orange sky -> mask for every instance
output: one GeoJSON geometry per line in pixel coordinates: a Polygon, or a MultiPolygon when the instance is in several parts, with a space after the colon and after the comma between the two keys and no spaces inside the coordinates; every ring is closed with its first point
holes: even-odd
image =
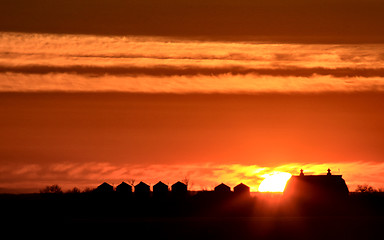
{"type": "Polygon", "coordinates": [[[180,93],[203,92],[207,93],[218,92],[222,93],[239,92],[251,93],[258,92],[300,92],[375,91],[384,89],[384,44],[294,44],[290,43],[201,41],[160,37],[70,35],[47,34],[0,33],[0,91],[113,91],[162,93],[167,92],[180,93]]]}
{"type": "Polygon", "coordinates": [[[370,184],[377,188],[383,187],[384,125],[384,7],[381,0],[316,0],[312,1],[244,0],[132,0],[81,0],[6,0],[0,2],[0,192],[15,191],[34,191],[47,185],[58,184],[65,188],[95,186],[104,181],[116,184],[131,178],[153,184],[160,180],[169,184],[187,177],[191,179],[193,189],[209,189],[222,182],[232,186],[244,181],[255,192],[263,177],[278,170],[296,175],[301,167],[309,174],[324,174],[328,167],[335,174],[343,174],[351,191],[359,184],[370,184]]]}
{"type": "Polygon", "coordinates": [[[264,39],[276,41],[288,41],[312,43],[314,42],[383,43],[384,37],[383,31],[384,27],[384,6],[381,0],[284,0],[193,0],[97,0],[57,0],[53,1],[37,0],[2,0],[0,4],[0,31],[36,32],[111,35],[176,36],[187,38],[239,40],[243,39],[264,39]]]}
{"type": "Polygon", "coordinates": [[[130,178],[146,181],[153,184],[160,180],[167,183],[172,183],[187,176],[192,180],[195,189],[210,188],[224,181],[232,186],[244,181],[256,191],[262,175],[274,171],[284,171],[296,174],[301,167],[308,173],[324,174],[329,166],[335,174],[343,174],[352,191],[357,184],[369,183],[377,187],[383,186],[383,145],[384,117],[383,113],[384,95],[378,92],[355,93],[286,94],[174,94],[85,93],[2,93],[0,104],[1,113],[0,130],[1,188],[20,187],[33,188],[55,183],[68,187],[94,186],[103,181],[117,184],[130,178]]]}

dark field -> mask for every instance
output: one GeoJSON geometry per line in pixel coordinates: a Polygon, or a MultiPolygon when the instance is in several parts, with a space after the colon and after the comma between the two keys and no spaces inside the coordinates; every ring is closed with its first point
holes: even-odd
{"type": "Polygon", "coordinates": [[[317,206],[304,210],[303,205],[286,205],[282,202],[268,205],[265,201],[257,197],[237,198],[228,198],[222,200],[196,195],[192,197],[178,198],[170,197],[161,199],[130,197],[123,198],[115,196],[86,195],[82,193],[77,195],[65,194],[60,195],[50,194],[1,195],[1,221],[5,223],[4,229],[8,230],[20,228],[24,231],[15,231],[16,235],[40,236],[81,237],[97,237],[133,239],[327,239],[376,239],[381,236],[384,220],[383,195],[379,193],[371,194],[351,194],[348,200],[343,205],[333,206],[317,206]]]}
{"type": "Polygon", "coordinates": [[[63,225],[72,229],[88,229],[95,233],[98,229],[102,229],[101,234],[105,229],[107,233],[110,231],[112,235],[118,235],[125,232],[132,233],[127,235],[135,236],[139,239],[376,239],[382,235],[382,228],[384,221],[384,217],[343,217],[336,216],[332,217],[241,217],[221,218],[217,217],[163,218],[107,219],[80,219],[63,225]]]}

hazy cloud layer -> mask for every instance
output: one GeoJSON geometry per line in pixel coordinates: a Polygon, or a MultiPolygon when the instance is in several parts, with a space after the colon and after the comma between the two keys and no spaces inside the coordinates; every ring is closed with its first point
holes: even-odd
{"type": "Polygon", "coordinates": [[[270,76],[292,77],[312,77],[316,75],[347,78],[348,77],[362,77],[366,78],[373,77],[384,77],[384,68],[366,68],[362,69],[348,68],[337,68],[333,69],[321,68],[295,68],[297,67],[275,69],[271,68],[257,68],[259,69],[239,67],[238,66],[212,67],[187,66],[177,67],[162,65],[163,66],[140,67],[108,66],[104,67],[94,66],[78,66],[74,65],[70,66],[52,66],[30,65],[24,66],[0,66],[0,73],[13,73],[36,74],[61,73],[66,73],[78,75],[87,75],[91,77],[97,77],[105,75],[115,75],[119,76],[123,75],[135,77],[148,76],[162,77],[179,76],[202,76],[206,75],[211,76],[216,76],[225,74],[236,75],[246,75],[248,74],[270,76]]]}
{"type": "Polygon", "coordinates": [[[379,44],[347,45],[280,44],[261,42],[219,42],[182,40],[177,38],[151,37],[116,37],[76,35],[33,34],[19,33],[0,33],[0,91],[37,91],[41,90],[86,91],[169,92],[239,92],[302,91],[306,92],[383,90],[384,82],[384,46],[379,44]]]}
{"type": "Polygon", "coordinates": [[[160,164],[146,165],[132,165],[128,164],[116,165],[106,162],[98,162],[76,163],[63,162],[61,163],[42,165],[33,164],[21,165],[4,165],[0,168],[1,180],[0,188],[17,189],[22,189],[29,188],[36,191],[46,185],[53,184],[58,184],[62,186],[66,189],[77,187],[82,188],[89,187],[93,188],[105,181],[116,186],[122,182],[131,179],[135,179],[137,184],[140,181],[144,181],[152,186],[160,181],[170,185],[185,178],[190,180],[189,187],[193,190],[211,190],[217,185],[223,182],[232,188],[241,182],[250,186],[252,191],[257,191],[259,184],[269,175],[278,172],[287,172],[297,176],[300,169],[304,169],[304,174],[326,174],[326,169],[331,168],[333,174],[342,174],[348,185],[350,191],[354,191],[358,184],[369,184],[375,187],[384,187],[384,182],[380,177],[384,172],[384,163],[363,162],[310,164],[306,163],[295,163],[274,167],[254,165],[230,164],[218,164],[208,163],[200,165],[183,164],[173,165],[164,165],[160,164]],[[360,169],[364,169],[364,171],[357,171],[360,169]]]}
{"type": "MultiPolygon", "coordinates": [[[[152,185],[160,180],[170,184],[185,177],[190,177],[194,189],[211,188],[222,181],[232,187],[240,182],[248,184],[255,190],[265,174],[278,171],[296,174],[302,167],[306,174],[324,174],[329,167],[334,174],[343,174],[351,190],[358,184],[370,184],[376,187],[383,187],[383,157],[384,151],[382,134],[384,129],[383,94],[379,92],[351,93],[288,94],[138,94],[116,93],[30,93],[0,93],[0,188],[21,190],[27,188],[35,190],[50,184],[60,184],[65,188],[95,186],[105,181],[115,185],[130,178],[146,181],[152,185]]],[[[169,87],[175,82],[176,78],[160,78],[168,81],[169,87]]],[[[26,77],[25,82],[33,86],[33,79],[26,77]]],[[[64,85],[69,83],[64,81],[73,76],[63,75],[64,85]]],[[[275,79],[277,83],[281,85],[281,79],[275,79]]],[[[340,90],[345,86],[340,81],[340,90]]],[[[160,79],[154,77],[153,84],[160,79]]],[[[16,76],[15,81],[23,77],[16,76]]],[[[105,84],[111,79],[105,78],[105,84]]],[[[287,84],[293,79],[287,78],[287,84]]],[[[139,85],[139,81],[130,83],[139,85]]],[[[201,84],[208,79],[203,78],[201,84]]]]}
{"type": "Polygon", "coordinates": [[[22,92],[35,91],[107,91],[130,92],[159,93],[267,93],[269,92],[290,93],[344,92],[384,91],[384,77],[378,77],[365,78],[357,77],[342,77],[320,76],[314,75],[310,77],[279,76],[257,75],[251,74],[241,75],[223,74],[215,76],[208,75],[182,76],[175,75],[166,77],[143,75],[139,77],[131,76],[124,76],[108,75],[96,76],[68,74],[32,74],[8,73],[0,74],[0,87],[1,91],[22,92]]]}

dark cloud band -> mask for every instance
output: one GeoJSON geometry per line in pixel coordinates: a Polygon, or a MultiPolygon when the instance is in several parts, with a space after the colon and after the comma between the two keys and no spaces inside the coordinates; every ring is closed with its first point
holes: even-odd
{"type": "Polygon", "coordinates": [[[214,67],[188,66],[182,66],[178,67],[172,66],[160,65],[148,67],[128,66],[111,66],[105,67],[80,65],[64,66],[30,65],[26,65],[22,66],[0,66],[0,73],[12,73],[35,74],[64,73],[82,75],[103,76],[101,75],[130,76],[155,76],[159,77],[180,76],[197,76],[201,75],[210,76],[210,75],[214,76],[226,74],[237,75],[245,75],[250,74],[272,76],[281,76],[286,77],[290,76],[297,77],[309,77],[316,75],[339,77],[384,77],[384,68],[332,68],[334,69],[320,67],[312,68],[302,68],[298,67],[282,68],[249,68],[236,66],[214,67]]]}

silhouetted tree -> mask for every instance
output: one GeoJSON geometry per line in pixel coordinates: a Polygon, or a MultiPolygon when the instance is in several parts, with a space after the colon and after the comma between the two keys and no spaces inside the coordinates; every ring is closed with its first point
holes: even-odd
{"type": "Polygon", "coordinates": [[[371,186],[366,184],[364,185],[357,185],[357,188],[355,190],[356,192],[367,193],[371,193],[376,192],[378,191],[371,186]]]}
{"type": "Polygon", "coordinates": [[[63,193],[61,187],[59,185],[55,184],[54,185],[48,186],[44,187],[46,188],[40,190],[40,193],[52,193],[59,194],[63,193]]]}
{"type": "Polygon", "coordinates": [[[79,188],[75,187],[72,189],[67,191],[67,193],[72,194],[79,194],[81,192],[79,188]]]}
{"type": "Polygon", "coordinates": [[[187,186],[187,190],[188,188],[188,186],[190,182],[190,179],[188,177],[184,177],[181,181],[183,183],[187,186]]]}
{"type": "Polygon", "coordinates": [[[135,187],[135,179],[131,178],[127,180],[127,183],[133,187],[135,187]]]}
{"type": "Polygon", "coordinates": [[[85,193],[89,193],[94,191],[94,189],[90,187],[85,187],[87,188],[83,188],[85,189],[81,192],[85,193]]]}

